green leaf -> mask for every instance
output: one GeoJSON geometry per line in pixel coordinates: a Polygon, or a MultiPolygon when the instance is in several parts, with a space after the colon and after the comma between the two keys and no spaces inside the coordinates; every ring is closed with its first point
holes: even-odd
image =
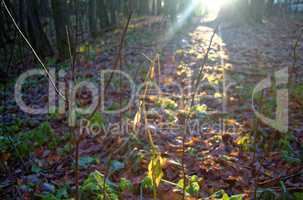
{"type": "Polygon", "coordinates": [[[90,123],[92,124],[96,124],[95,123],[103,126],[105,123],[104,117],[103,117],[101,113],[97,112],[97,114],[96,112],[90,120],[90,123]]]}
{"type": "Polygon", "coordinates": [[[156,106],[166,108],[164,109],[168,109],[173,110],[177,108],[177,103],[174,101],[168,98],[159,98],[158,100],[157,98],[156,105],[156,106]]]}
{"type": "Polygon", "coordinates": [[[141,184],[142,188],[147,189],[152,189],[153,185],[152,183],[152,179],[150,177],[146,176],[142,181],[141,184]]]}
{"type": "Polygon", "coordinates": [[[230,200],[230,198],[228,194],[224,193],[222,199],[223,200],[230,200]]]}
{"type": "Polygon", "coordinates": [[[31,170],[32,172],[37,174],[38,173],[42,172],[43,170],[43,169],[35,165],[34,164],[31,168],[31,170]]]}
{"type": "Polygon", "coordinates": [[[80,188],[81,195],[81,199],[87,199],[102,200],[109,199],[114,200],[118,200],[118,196],[116,190],[115,192],[114,188],[109,185],[107,181],[104,182],[104,178],[102,174],[100,172],[96,171],[91,173],[90,173],[88,177],[83,183],[80,188]],[[103,197],[104,193],[106,197],[104,199],[103,197]]]}
{"type": "Polygon", "coordinates": [[[194,148],[190,147],[187,149],[188,154],[193,157],[196,156],[197,152],[198,151],[194,148]]]}
{"type": "Polygon", "coordinates": [[[47,195],[42,197],[42,200],[60,200],[53,195],[54,194],[49,194],[47,195]]]}
{"type": "Polygon", "coordinates": [[[199,179],[197,175],[193,175],[192,177],[191,175],[190,181],[193,182],[197,182],[198,180],[199,179]]]}
{"type": "MultiPolygon", "coordinates": [[[[194,175],[189,178],[189,182],[187,186],[186,184],[185,192],[191,195],[195,195],[200,192],[200,187],[199,182],[201,178],[197,177],[199,176],[194,175]]],[[[183,190],[184,184],[184,179],[180,179],[177,184],[178,187],[183,190]]]]}
{"type": "Polygon", "coordinates": [[[121,178],[119,185],[120,190],[123,191],[127,190],[131,190],[133,187],[132,183],[128,180],[124,178],[121,178]]]}
{"type": "Polygon", "coordinates": [[[56,193],[56,198],[60,199],[67,198],[68,198],[68,187],[66,184],[65,186],[59,189],[56,193]]]}
{"type": "Polygon", "coordinates": [[[177,186],[181,189],[183,189],[184,185],[184,179],[180,179],[177,184],[177,186]]]}
{"type": "Polygon", "coordinates": [[[237,194],[239,195],[234,195],[229,198],[229,200],[242,200],[243,199],[243,195],[241,194],[237,194]]]}
{"type": "Polygon", "coordinates": [[[289,194],[287,189],[283,181],[280,181],[280,185],[282,192],[282,199],[286,199],[284,200],[289,199],[289,194]]]}
{"type": "Polygon", "coordinates": [[[191,182],[189,186],[187,186],[186,192],[187,192],[192,195],[194,195],[198,193],[200,189],[200,187],[198,183],[199,182],[191,182]]]}
{"type": "Polygon", "coordinates": [[[215,199],[220,199],[225,198],[223,197],[227,195],[226,194],[224,190],[220,190],[216,192],[212,195],[210,196],[215,199]]]}
{"type": "Polygon", "coordinates": [[[212,195],[211,196],[212,199],[229,200],[241,200],[243,199],[243,195],[241,194],[229,196],[224,190],[220,190],[216,192],[212,195]]]}

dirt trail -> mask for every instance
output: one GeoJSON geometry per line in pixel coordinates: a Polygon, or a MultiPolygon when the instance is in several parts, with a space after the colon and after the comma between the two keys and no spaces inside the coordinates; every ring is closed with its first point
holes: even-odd
{"type": "MultiPolygon", "coordinates": [[[[186,138],[185,167],[188,176],[196,175],[202,178],[200,196],[206,198],[218,189],[223,189],[230,194],[244,194],[249,197],[257,185],[260,187],[277,186],[276,181],[271,181],[266,185],[266,181],[294,173],[299,168],[285,162],[279,153],[270,151],[265,153],[258,147],[255,154],[244,150],[255,148],[250,145],[246,145],[248,133],[252,133],[254,126],[254,114],[251,108],[251,93],[256,84],[275,71],[292,65],[291,47],[296,35],[296,31],[301,24],[296,23],[290,24],[286,27],[274,19],[258,26],[245,25],[239,27],[225,23],[221,24],[219,30],[214,39],[201,79],[201,86],[197,93],[195,107],[190,122],[190,129],[186,138]]],[[[129,31],[123,53],[123,61],[122,70],[130,74],[137,84],[142,84],[150,66],[150,62],[145,56],[153,58],[159,53],[161,66],[160,77],[156,74],[156,80],[160,79],[160,87],[163,93],[162,98],[167,100],[157,105],[157,99],[150,100],[148,108],[154,141],[161,153],[162,157],[168,161],[164,167],[164,179],[176,183],[182,178],[181,164],[182,156],[182,138],[184,131],[184,117],[191,99],[193,77],[197,77],[216,23],[202,23],[198,22],[184,26],[179,30],[170,30],[162,19],[152,20],[149,26],[132,26],[129,31]]],[[[81,169],[81,181],[92,171],[99,170],[104,174],[109,157],[113,153],[111,159],[122,161],[125,165],[124,169],[115,173],[109,179],[117,184],[122,176],[128,178],[137,187],[146,175],[148,163],[151,155],[146,136],[142,127],[137,135],[101,137],[84,136],[80,146],[80,156],[94,156],[101,161],[81,169]]],[[[99,72],[103,69],[110,69],[115,55],[115,44],[111,44],[118,37],[117,33],[111,33],[96,42],[92,52],[85,52],[80,57],[76,70],[79,80],[86,79],[99,83],[99,72]]],[[[72,154],[61,158],[57,152],[51,152],[44,163],[44,167],[55,172],[46,178],[59,183],[68,181],[72,183],[74,179],[73,162],[72,154]]],[[[3,116],[8,124],[18,117],[24,124],[23,128],[27,130],[37,126],[46,118],[42,116],[30,116],[21,112],[12,101],[5,102],[10,105],[6,106],[10,114],[3,116]]],[[[129,88],[125,86],[122,93],[115,88],[120,82],[114,79],[111,89],[106,97],[109,104],[116,106],[119,99],[128,99],[130,94],[129,88]]],[[[174,192],[175,186],[162,182],[158,192],[161,199],[179,199],[180,195],[174,192]]],[[[45,102],[44,97],[47,91],[41,92],[47,83],[40,80],[39,87],[32,89],[25,98],[37,100],[41,106],[45,102]]],[[[65,119],[63,115],[58,119],[47,118],[58,135],[62,136],[68,132],[65,119]]],[[[272,139],[277,136],[275,131],[261,124],[258,128],[272,139]]],[[[132,106],[131,112],[124,113],[130,127],[137,110],[137,106],[132,106]]],[[[118,121],[120,117],[104,115],[107,124],[118,121]]],[[[303,180],[290,179],[287,184],[302,187],[303,180]]],[[[12,99],[13,87],[9,87],[6,92],[0,94],[8,99],[12,99]]],[[[137,199],[139,194],[125,193],[123,199],[137,199]]],[[[302,131],[297,131],[295,135],[299,141],[303,141],[302,131]]],[[[302,113],[297,111],[293,118],[302,119],[302,113]]],[[[303,49],[301,44],[298,55],[303,55],[303,49]]],[[[271,100],[275,97],[269,92],[267,97],[271,100]]],[[[299,59],[298,66],[303,64],[303,59],[299,59]]]]}

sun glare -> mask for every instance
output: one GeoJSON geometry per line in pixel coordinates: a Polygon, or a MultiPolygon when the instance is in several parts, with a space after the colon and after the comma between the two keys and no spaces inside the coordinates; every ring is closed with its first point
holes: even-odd
{"type": "Polygon", "coordinates": [[[227,3],[228,0],[201,0],[203,4],[205,4],[209,11],[212,12],[218,12],[223,5],[227,3]]]}
{"type": "Polygon", "coordinates": [[[204,7],[207,11],[207,17],[204,18],[204,21],[211,21],[217,18],[217,17],[219,13],[220,9],[228,3],[231,3],[231,0],[196,0],[196,2],[199,2],[203,8],[204,7]]]}

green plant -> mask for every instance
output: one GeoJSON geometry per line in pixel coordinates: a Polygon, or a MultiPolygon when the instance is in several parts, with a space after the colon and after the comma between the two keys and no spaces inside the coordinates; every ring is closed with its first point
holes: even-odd
{"type": "Polygon", "coordinates": [[[83,183],[80,188],[81,199],[87,199],[102,200],[109,199],[114,200],[118,200],[118,196],[117,193],[113,187],[105,181],[105,185],[104,182],[104,177],[100,172],[96,171],[90,173],[88,177],[83,183]]]}
{"type": "Polygon", "coordinates": [[[224,190],[220,190],[216,192],[213,195],[212,194],[210,199],[221,200],[241,200],[243,199],[243,195],[241,194],[229,196],[224,190]]]}
{"type": "Polygon", "coordinates": [[[12,141],[11,143],[9,136],[0,136],[0,154],[8,153],[9,152],[12,150],[10,144],[11,146],[12,141]]]}
{"type": "Polygon", "coordinates": [[[90,123],[93,124],[98,124],[102,126],[106,125],[105,124],[105,120],[101,113],[97,112],[92,116],[91,120],[90,118],[90,123]]]}
{"type": "Polygon", "coordinates": [[[303,102],[303,84],[300,84],[294,87],[296,88],[293,89],[293,93],[296,99],[297,99],[301,102],[303,102]]]}
{"type": "Polygon", "coordinates": [[[281,148],[282,157],[284,160],[291,164],[300,164],[301,161],[299,157],[295,152],[292,147],[291,144],[294,139],[294,136],[290,133],[285,133],[282,138],[278,141],[278,145],[277,145],[280,150],[281,148]]]}
{"type": "Polygon", "coordinates": [[[23,123],[21,119],[17,118],[14,122],[8,125],[3,124],[3,126],[1,123],[0,128],[0,134],[2,135],[6,135],[10,134],[11,135],[16,133],[20,131],[23,125],[23,123]]]}
{"type": "Polygon", "coordinates": [[[65,144],[62,148],[58,148],[57,153],[58,151],[58,154],[62,156],[72,153],[73,147],[73,145],[72,144],[68,142],[68,143],[65,144]]]}
{"type": "Polygon", "coordinates": [[[253,141],[250,135],[248,134],[243,136],[242,136],[237,139],[236,143],[240,146],[242,150],[247,152],[252,150],[253,148],[253,141]]]}
{"type": "Polygon", "coordinates": [[[55,112],[53,112],[49,113],[48,118],[49,116],[49,119],[53,120],[58,119],[60,115],[57,109],[55,112]]]}
{"type": "MultiPolygon", "coordinates": [[[[185,192],[187,195],[195,196],[199,193],[200,189],[200,184],[198,183],[200,183],[202,179],[195,175],[194,175],[189,178],[189,183],[186,185],[185,192]]],[[[178,186],[178,188],[183,189],[184,187],[184,179],[180,179],[177,184],[178,186]]]]}
{"type": "Polygon", "coordinates": [[[132,185],[131,181],[128,180],[124,178],[121,178],[120,182],[119,183],[119,189],[122,191],[128,190],[132,190],[133,189],[133,185],[132,185]]]}
{"type": "Polygon", "coordinates": [[[23,149],[27,149],[26,145],[31,146],[31,148],[36,148],[40,147],[44,145],[47,145],[50,149],[54,149],[57,145],[58,143],[58,139],[55,135],[52,128],[51,128],[49,123],[48,122],[44,122],[37,128],[30,131],[26,133],[21,133],[19,136],[19,140],[21,141],[20,148],[21,148],[20,151],[23,149]]]}
{"type": "Polygon", "coordinates": [[[167,118],[170,123],[176,122],[177,120],[175,112],[171,110],[165,109],[164,108],[164,113],[165,113],[167,118]]]}
{"type": "Polygon", "coordinates": [[[174,101],[168,98],[160,97],[162,98],[158,98],[156,102],[156,106],[166,108],[164,109],[169,109],[173,110],[177,108],[177,103],[174,101]]]}
{"type": "Polygon", "coordinates": [[[64,186],[57,190],[53,193],[49,193],[42,196],[41,199],[44,200],[60,200],[67,199],[65,200],[69,199],[69,195],[68,193],[69,187],[68,185],[64,185],[64,186]]]}
{"type": "Polygon", "coordinates": [[[143,189],[148,189],[152,190],[153,188],[152,179],[148,176],[146,176],[141,182],[140,187],[143,189]]]}
{"type": "MultiPolygon", "coordinates": [[[[191,75],[192,71],[190,67],[188,67],[185,63],[181,63],[177,68],[177,74],[178,76],[189,77],[191,75]]],[[[191,54],[195,54],[195,50],[194,52],[189,53],[191,54]]]]}
{"type": "Polygon", "coordinates": [[[191,156],[193,157],[196,156],[198,151],[197,150],[197,149],[190,147],[187,148],[187,153],[191,156]]]}
{"type": "Polygon", "coordinates": [[[148,177],[150,177],[152,181],[153,186],[158,187],[160,183],[162,176],[163,178],[163,173],[162,169],[161,164],[163,161],[163,160],[160,155],[161,154],[155,154],[152,158],[150,162],[149,161],[148,170],[148,177]]]}
{"type": "Polygon", "coordinates": [[[208,107],[204,104],[200,105],[196,105],[190,108],[190,111],[191,115],[196,116],[200,118],[205,117],[206,115],[207,109],[208,107]]]}
{"type": "MultiPolygon", "coordinates": [[[[140,170],[141,168],[141,164],[145,157],[144,152],[144,150],[139,150],[139,149],[135,147],[131,150],[130,151],[129,155],[129,159],[131,162],[131,167],[134,172],[136,172],[140,170]]],[[[137,140],[133,139],[131,139],[131,142],[136,145],[137,144],[141,145],[140,141],[138,142],[137,140]]],[[[132,138],[135,138],[135,136],[132,136],[132,138]]],[[[135,146],[133,145],[131,144],[131,146],[135,146]]]]}
{"type": "Polygon", "coordinates": [[[278,196],[276,192],[274,192],[276,191],[268,188],[264,188],[266,189],[258,189],[257,192],[257,199],[260,200],[273,200],[277,199],[278,196]]]}
{"type": "Polygon", "coordinates": [[[28,132],[23,132],[13,136],[1,136],[0,139],[0,153],[6,153],[13,152],[19,156],[24,157],[25,157],[35,150],[35,149],[43,146],[46,145],[51,149],[55,149],[57,145],[59,140],[55,134],[54,133],[48,122],[44,122],[38,127],[28,132]]]}

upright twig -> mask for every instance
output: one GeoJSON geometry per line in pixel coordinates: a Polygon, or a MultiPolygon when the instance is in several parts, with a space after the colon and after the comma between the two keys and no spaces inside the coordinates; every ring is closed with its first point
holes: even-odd
{"type": "MultiPolygon", "coordinates": [[[[75,39],[73,53],[74,56],[72,60],[72,74],[75,74],[75,66],[77,51],[77,45],[79,40],[78,37],[79,28],[78,24],[79,18],[78,14],[79,6],[79,0],[74,0],[75,6],[76,23],[75,32],[75,36],[74,41],[75,39]]],[[[71,47],[70,45],[70,49],[71,51],[71,47]]]]}
{"type": "Polygon", "coordinates": [[[160,58],[160,54],[158,54],[157,57],[158,73],[158,85],[160,88],[161,84],[161,67],[160,58]]]}
{"type": "MultiPolygon", "coordinates": [[[[73,139],[75,147],[74,146],[75,152],[75,182],[76,190],[75,199],[78,200],[80,199],[79,186],[79,150],[80,140],[78,136],[77,137],[77,132],[75,128],[76,127],[69,126],[71,133],[73,133],[73,139]]],[[[67,25],[66,27],[67,41],[68,45],[70,58],[71,72],[72,73],[71,78],[73,83],[74,83],[76,78],[75,75],[76,51],[72,52],[71,41],[69,31],[67,25]],[[74,52],[74,56],[73,54],[74,52]]],[[[79,132],[80,137],[83,133],[79,132]]],[[[74,47],[76,50],[76,43],[74,47]]],[[[80,131],[82,130],[80,127],[80,131]]]]}
{"type": "Polygon", "coordinates": [[[103,195],[103,199],[107,199],[109,198],[111,200],[111,199],[110,195],[107,194],[106,187],[106,181],[110,176],[110,170],[112,159],[112,155],[114,154],[110,153],[107,165],[106,166],[105,172],[104,175],[104,179],[102,185],[103,183],[103,192],[102,190],[103,195]]]}
{"type": "MultiPolygon", "coordinates": [[[[127,21],[123,30],[121,34],[120,42],[119,45],[116,59],[115,60],[113,66],[113,70],[116,70],[119,66],[120,61],[123,47],[124,42],[126,35],[130,22],[133,12],[134,11],[131,11],[128,16],[127,21]]],[[[88,119],[91,119],[100,108],[101,104],[101,95],[99,95],[98,103],[96,107],[93,112],[89,115],[88,119]]],[[[105,85],[104,90],[104,94],[106,93],[109,87],[114,74],[115,73],[111,73],[109,78],[105,85]]]]}
{"type": "Polygon", "coordinates": [[[293,58],[293,62],[292,65],[290,81],[291,86],[291,88],[294,83],[295,83],[296,79],[296,74],[297,58],[297,50],[298,48],[303,35],[303,28],[301,27],[299,31],[300,31],[300,32],[293,46],[292,54],[293,58]]]}
{"type": "MultiPolygon", "coordinates": [[[[145,77],[144,82],[145,85],[144,90],[142,102],[141,101],[138,109],[138,113],[142,113],[144,117],[144,124],[145,128],[144,128],[146,136],[147,134],[149,145],[151,146],[152,160],[151,158],[152,174],[152,180],[153,186],[152,184],[153,194],[153,199],[156,200],[157,198],[157,191],[156,178],[154,172],[153,165],[154,167],[154,159],[158,154],[156,147],[153,141],[152,135],[150,129],[147,128],[148,122],[146,106],[146,102],[145,101],[147,94],[149,91],[148,81],[153,81],[154,79],[154,74],[155,62],[157,58],[157,56],[153,59],[150,58],[143,53],[142,54],[147,60],[151,62],[151,66],[148,71],[145,77]]],[[[141,196],[142,194],[142,188],[140,188],[141,192],[141,196]]],[[[142,199],[142,196],[139,198],[142,199]]]]}
{"type": "Polygon", "coordinates": [[[206,54],[205,55],[202,64],[200,68],[200,70],[196,79],[196,81],[193,79],[192,83],[194,86],[191,98],[191,102],[190,106],[192,107],[194,104],[196,93],[198,92],[197,90],[199,85],[201,81],[201,77],[205,66],[208,60],[208,56],[213,42],[214,36],[215,36],[220,24],[220,22],[219,22],[214,30],[209,43],[206,54]]]}
{"type": "Polygon", "coordinates": [[[187,181],[186,176],[185,159],[185,145],[187,129],[187,120],[185,120],[184,130],[182,138],[182,157],[181,164],[182,170],[183,182],[183,186],[182,190],[183,190],[182,196],[182,200],[185,200],[186,192],[187,181]]]}
{"type": "MultiPolygon", "coordinates": [[[[198,87],[201,81],[201,76],[203,72],[203,70],[206,64],[208,59],[208,55],[210,51],[213,41],[215,35],[219,27],[219,24],[221,23],[218,23],[212,35],[208,46],[207,51],[205,55],[203,60],[202,65],[198,74],[196,82],[193,78],[192,83],[192,85],[194,85],[193,91],[191,97],[191,102],[190,106],[191,108],[194,104],[195,97],[198,89],[198,87]]],[[[187,184],[186,172],[185,161],[185,146],[187,131],[187,125],[189,117],[189,115],[187,115],[184,121],[184,126],[182,138],[182,158],[181,162],[183,181],[183,189],[182,200],[185,200],[186,192],[185,192],[187,184]]]]}
{"type": "MultiPolygon", "coordinates": [[[[73,128],[71,128],[71,129],[74,134],[75,148],[75,179],[76,193],[75,198],[76,200],[80,200],[79,185],[79,181],[80,183],[79,178],[80,178],[79,175],[79,145],[80,141],[78,137],[77,136],[76,130],[73,128]]],[[[83,133],[79,133],[80,135],[83,133]]],[[[81,127],[80,130],[82,130],[81,127]]]]}

